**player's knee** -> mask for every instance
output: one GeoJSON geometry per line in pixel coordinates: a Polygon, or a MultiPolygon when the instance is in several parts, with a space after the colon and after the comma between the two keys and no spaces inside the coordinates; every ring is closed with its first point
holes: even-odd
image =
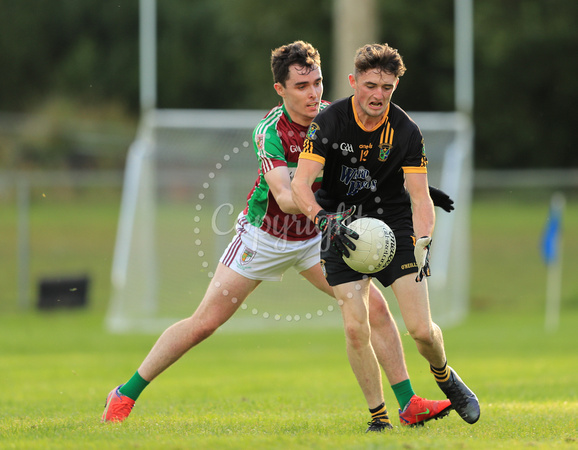
{"type": "Polygon", "coordinates": [[[414,340],[424,345],[432,345],[434,342],[434,335],[433,328],[426,324],[418,326],[408,330],[409,333],[414,340]]]}
{"type": "Polygon", "coordinates": [[[362,323],[357,322],[353,323],[350,323],[345,326],[345,334],[349,345],[355,348],[359,348],[367,345],[370,341],[370,330],[368,325],[362,323]]]}
{"type": "Polygon", "coordinates": [[[188,334],[190,348],[194,346],[211,336],[217,329],[221,325],[217,321],[205,320],[203,321],[197,320],[193,317],[189,318],[190,331],[188,334]]]}
{"type": "Polygon", "coordinates": [[[209,337],[216,331],[217,327],[211,326],[207,326],[197,330],[196,337],[194,340],[200,342],[208,338],[209,337]]]}

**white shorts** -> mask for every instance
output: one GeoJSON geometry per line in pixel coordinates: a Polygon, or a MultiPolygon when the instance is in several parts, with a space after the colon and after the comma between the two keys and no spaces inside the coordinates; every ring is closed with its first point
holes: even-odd
{"type": "Polygon", "coordinates": [[[281,281],[284,273],[289,267],[294,267],[299,273],[312,267],[320,262],[320,249],[321,235],[319,234],[313,238],[301,241],[290,241],[274,237],[262,230],[248,223],[242,211],[238,216],[235,235],[221,257],[220,262],[245,277],[253,280],[276,281],[281,281]]]}

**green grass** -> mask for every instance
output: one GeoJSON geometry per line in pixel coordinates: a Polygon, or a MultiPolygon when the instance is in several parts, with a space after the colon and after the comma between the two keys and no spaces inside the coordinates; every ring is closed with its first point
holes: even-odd
{"type": "MultiPolygon", "coordinates": [[[[476,196],[472,210],[471,225],[472,246],[471,253],[471,306],[475,311],[503,311],[530,310],[537,313],[543,311],[546,286],[546,270],[541,259],[539,245],[541,233],[547,216],[549,193],[527,196],[522,192],[503,192],[476,196]]],[[[100,193],[86,192],[64,194],[45,190],[33,192],[30,213],[30,240],[31,244],[29,301],[32,305],[37,298],[36,285],[40,279],[68,274],[86,273],[91,277],[90,302],[92,310],[98,313],[105,311],[110,297],[110,276],[119,210],[119,192],[100,193]]],[[[0,195],[0,306],[0,312],[14,312],[18,310],[17,259],[17,211],[15,205],[0,195]]],[[[204,292],[208,279],[196,256],[197,248],[192,242],[163,243],[164,258],[178,267],[168,266],[170,270],[181,270],[180,280],[196,275],[195,281],[184,287],[163,286],[163,303],[168,303],[168,298],[181,298],[185,308],[177,304],[175,308],[187,313],[204,292]],[[190,256],[173,262],[175,253],[167,250],[178,244],[190,246],[190,256]]],[[[569,193],[564,220],[564,236],[562,301],[565,308],[578,308],[578,284],[573,281],[573,272],[578,262],[578,243],[571,231],[578,229],[578,198],[575,193],[569,193]]],[[[269,282],[260,288],[257,295],[251,298],[259,308],[278,297],[278,284],[269,282]]],[[[182,236],[183,220],[168,220],[175,229],[175,235],[182,236]]],[[[327,308],[327,302],[321,300],[314,310],[327,308]]],[[[289,276],[289,285],[295,286],[296,277],[289,276]]]]}
{"type": "MultiPolygon", "coordinates": [[[[0,448],[384,448],[578,448],[577,422],[578,410],[576,327],[578,320],[578,289],[573,272],[578,263],[578,242],[571,233],[578,228],[578,200],[570,193],[564,220],[564,264],[561,325],[557,332],[545,333],[543,318],[546,272],[540,256],[538,243],[547,213],[548,194],[528,197],[514,191],[476,196],[472,213],[472,237],[471,314],[463,324],[443,330],[450,362],[481,399],[482,411],[480,422],[470,427],[454,413],[421,429],[396,428],[385,435],[365,435],[366,405],[346,359],[343,332],[337,328],[304,327],[290,322],[269,331],[237,333],[223,330],[198,347],[160,377],[143,394],[129,420],[122,424],[100,424],[99,419],[107,391],[132,375],[158,335],[110,335],[103,328],[103,315],[110,296],[110,269],[118,216],[118,197],[82,194],[59,195],[35,193],[31,209],[31,282],[39,277],[64,272],[85,272],[91,274],[90,308],[84,311],[22,312],[17,307],[16,256],[16,207],[0,197],[0,383],[4,387],[0,402],[0,448]]],[[[409,336],[402,337],[414,389],[423,397],[438,398],[442,395],[409,336]]],[[[280,284],[268,283],[257,291],[261,303],[284,300],[302,280],[292,277],[280,284]]],[[[396,402],[390,389],[385,388],[386,402],[393,418],[397,421],[396,402]]],[[[189,297],[197,297],[206,287],[206,281],[192,287],[189,297]]]]}
{"type": "MultiPolygon", "coordinates": [[[[0,318],[0,338],[3,350],[0,359],[4,389],[0,414],[0,448],[328,448],[540,448],[578,448],[578,390],[576,386],[575,325],[578,313],[565,314],[558,332],[549,335],[542,331],[541,317],[532,315],[475,314],[461,326],[444,331],[450,361],[481,399],[482,418],[471,427],[454,414],[419,429],[395,428],[392,432],[376,436],[363,434],[369,413],[346,358],[341,329],[312,330],[294,329],[264,333],[219,333],[189,353],[144,391],[129,420],[122,424],[99,424],[105,395],[117,383],[123,382],[131,375],[155,339],[150,336],[114,336],[103,333],[100,320],[93,314],[81,312],[44,315],[19,315],[0,318]]],[[[441,394],[408,336],[403,336],[408,366],[415,390],[424,397],[439,398],[441,394]]],[[[391,390],[386,388],[386,401],[393,418],[397,421],[396,402],[391,390]]]]}
{"type": "MultiPolygon", "coordinates": [[[[37,299],[37,285],[41,279],[73,275],[89,275],[91,282],[90,288],[92,304],[96,312],[104,310],[110,296],[110,277],[118,220],[120,191],[103,189],[86,191],[60,192],[55,189],[44,189],[32,191],[28,222],[29,258],[29,289],[24,300],[33,306],[37,299]]],[[[16,202],[10,197],[3,198],[0,191],[0,287],[0,312],[11,312],[18,311],[18,265],[19,261],[18,244],[18,213],[16,202]]]]}
{"type": "MultiPolygon", "coordinates": [[[[488,310],[512,313],[521,310],[525,311],[542,312],[544,308],[547,271],[541,257],[540,243],[548,212],[549,195],[545,193],[531,195],[514,191],[476,196],[472,209],[471,224],[471,308],[478,311],[488,310]]],[[[562,265],[563,269],[562,302],[565,308],[578,309],[578,285],[575,281],[574,271],[578,263],[578,242],[573,231],[578,229],[578,199],[575,193],[569,193],[563,220],[563,234],[562,265]]]]}

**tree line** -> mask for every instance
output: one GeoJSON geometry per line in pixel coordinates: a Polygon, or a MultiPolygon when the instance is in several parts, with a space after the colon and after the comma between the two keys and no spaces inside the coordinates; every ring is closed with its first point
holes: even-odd
{"type": "MultiPolygon", "coordinates": [[[[578,102],[578,83],[575,72],[578,49],[578,2],[571,0],[485,0],[474,2],[475,88],[475,163],[477,168],[578,167],[578,153],[573,150],[575,106],[578,102]]],[[[332,0],[295,0],[283,3],[265,0],[159,0],[157,4],[158,26],[158,108],[218,108],[268,109],[279,101],[272,88],[269,58],[271,49],[298,38],[312,43],[321,51],[325,80],[325,97],[331,101],[332,33],[332,0]]],[[[119,104],[134,118],[139,114],[139,83],[138,0],[0,0],[0,112],[30,112],[50,98],[65,98],[79,107],[119,104]]],[[[451,111],[454,107],[454,43],[453,0],[414,0],[402,2],[376,0],[379,18],[379,40],[398,48],[408,68],[393,101],[408,111],[451,111]]]]}

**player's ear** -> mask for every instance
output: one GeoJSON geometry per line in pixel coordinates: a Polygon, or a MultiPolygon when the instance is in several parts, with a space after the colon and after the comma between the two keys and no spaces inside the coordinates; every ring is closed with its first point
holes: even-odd
{"type": "Polygon", "coordinates": [[[355,78],[353,74],[349,74],[348,78],[349,80],[350,85],[354,90],[355,88],[355,78]]]}
{"type": "Polygon", "coordinates": [[[397,78],[395,83],[394,88],[393,90],[397,89],[400,79],[398,78],[397,78]]]}
{"type": "Polygon", "coordinates": [[[284,98],[285,94],[285,89],[281,83],[277,82],[275,83],[274,84],[274,88],[279,96],[280,96],[284,98]]]}

